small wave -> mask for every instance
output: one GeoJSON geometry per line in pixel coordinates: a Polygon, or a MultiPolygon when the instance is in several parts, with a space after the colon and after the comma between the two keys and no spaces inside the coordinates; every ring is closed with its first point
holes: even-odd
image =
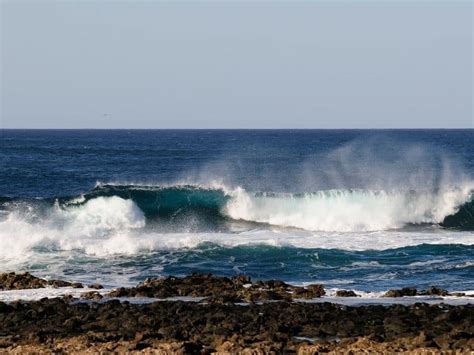
{"type": "Polygon", "coordinates": [[[381,264],[377,261],[370,261],[366,262],[355,262],[351,263],[351,267],[368,268],[374,268],[383,267],[385,266],[381,264]]]}
{"type": "Polygon", "coordinates": [[[417,268],[424,268],[427,266],[438,264],[442,264],[446,262],[448,260],[446,259],[433,259],[435,260],[430,260],[413,262],[408,265],[408,267],[417,268]]]}

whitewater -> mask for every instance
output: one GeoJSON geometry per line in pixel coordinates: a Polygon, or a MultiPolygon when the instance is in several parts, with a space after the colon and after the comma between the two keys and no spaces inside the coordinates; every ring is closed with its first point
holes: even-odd
{"type": "Polygon", "coordinates": [[[3,245],[0,255],[7,259],[18,261],[36,248],[59,250],[81,250],[90,255],[129,254],[164,249],[194,248],[206,242],[228,247],[247,245],[291,246],[301,248],[334,248],[346,250],[379,250],[424,244],[448,244],[453,242],[469,245],[474,244],[474,233],[460,233],[472,220],[464,220],[456,214],[463,209],[472,212],[473,185],[430,192],[396,191],[332,190],[301,194],[261,192],[250,193],[239,187],[233,190],[226,187],[180,186],[125,186],[113,184],[99,184],[90,193],[67,200],[59,201],[25,200],[4,202],[3,219],[0,223],[0,236],[3,245]],[[196,229],[200,222],[211,224],[216,221],[221,223],[218,229],[209,231],[205,223],[203,230],[196,229]],[[459,217],[457,226],[451,221],[451,228],[443,228],[443,224],[459,217]],[[174,223],[179,233],[167,230],[168,223],[174,223]]]}

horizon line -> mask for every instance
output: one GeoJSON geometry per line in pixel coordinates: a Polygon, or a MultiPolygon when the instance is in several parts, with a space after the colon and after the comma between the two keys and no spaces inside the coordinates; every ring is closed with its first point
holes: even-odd
{"type": "Polygon", "coordinates": [[[406,127],[386,128],[86,128],[17,128],[13,127],[5,128],[0,128],[0,130],[70,130],[96,130],[100,131],[115,130],[163,130],[212,130],[216,131],[233,130],[296,130],[304,131],[317,130],[467,130],[474,129],[474,125],[473,127],[418,127],[410,128],[406,127]]]}

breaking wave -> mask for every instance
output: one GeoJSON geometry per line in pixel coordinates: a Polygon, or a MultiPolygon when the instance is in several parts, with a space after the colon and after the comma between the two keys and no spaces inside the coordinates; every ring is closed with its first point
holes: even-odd
{"type": "MultiPolygon", "coordinates": [[[[474,203],[472,189],[467,186],[433,191],[332,190],[298,194],[267,192],[251,193],[243,189],[207,188],[191,185],[155,186],[115,185],[107,184],[98,186],[84,195],[71,198],[45,199],[30,199],[0,198],[0,257],[28,256],[27,252],[39,247],[51,250],[82,250],[88,254],[105,255],[120,253],[133,254],[143,250],[194,247],[205,241],[231,246],[249,243],[260,243],[274,245],[294,245],[300,247],[341,247],[358,249],[371,248],[379,249],[430,242],[423,234],[409,233],[414,239],[401,242],[404,228],[435,227],[439,229],[474,230],[474,203]],[[379,232],[397,230],[396,236],[386,239],[379,232]]],[[[451,234],[436,233],[440,242],[457,243],[451,234]]]]}
{"type": "Polygon", "coordinates": [[[80,197],[43,200],[18,200],[11,198],[0,198],[1,209],[14,215],[20,213],[27,219],[47,219],[53,209],[62,224],[73,223],[72,227],[80,229],[85,233],[94,234],[91,230],[130,227],[142,227],[148,222],[159,221],[171,224],[183,222],[191,218],[204,221],[209,224],[227,221],[244,221],[267,224],[283,227],[291,227],[314,231],[341,232],[376,231],[402,228],[408,225],[435,224],[445,227],[467,230],[472,230],[474,226],[474,192],[469,186],[431,191],[394,191],[354,189],[350,190],[330,190],[293,194],[289,193],[263,192],[250,193],[243,189],[210,188],[188,185],[178,185],[170,186],[100,185],[80,197]]]}
{"type": "Polygon", "coordinates": [[[81,205],[100,197],[117,197],[134,202],[149,220],[159,219],[170,223],[191,218],[203,220],[208,224],[232,220],[262,223],[283,227],[291,227],[314,231],[341,232],[373,231],[403,228],[408,225],[429,224],[437,224],[445,227],[472,230],[474,226],[474,208],[473,193],[470,186],[430,191],[384,191],[355,189],[351,190],[330,190],[296,194],[269,192],[250,193],[241,188],[232,189],[224,188],[206,188],[189,185],[178,185],[166,187],[122,185],[100,185],[83,196],[81,200],[63,201],[66,206],[81,205]]]}

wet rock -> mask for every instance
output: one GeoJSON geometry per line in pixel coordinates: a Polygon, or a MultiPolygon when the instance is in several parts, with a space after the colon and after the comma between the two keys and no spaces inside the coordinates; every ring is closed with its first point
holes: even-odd
{"type": "Polygon", "coordinates": [[[96,291],[91,291],[89,292],[88,292],[81,294],[80,298],[84,300],[89,300],[98,301],[102,299],[103,297],[101,294],[96,291]]]}
{"type": "Polygon", "coordinates": [[[6,290],[23,289],[29,289],[42,288],[47,286],[48,282],[45,280],[35,277],[29,273],[17,274],[13,272],[11,273],[4,273],[0,274],[0,289],[6,290]]]}
{"type": "Polygon", "coordinates": [[[293,287],[293,290],[292,288],[294,298],[303,298],[307,299],[318,298],[326,294],[323,286],[318,284],[313,284],[307,286],[303,288],[299,287],[293,287]]]}
{"type": "Polygon", "coordinates": [[[47,285],[51,286],[55,288],[64,287],[70,287],[73,285],[69,282],[68,282],[60,280],[52,280],[47,282],[47,285]]]}
{"type": "Polygon", "coordinates": [[[417,294],[417,290],[416,288],[406,287],[408,288],[404,288],[396,290],[397,289],[387,291],[383,296],[384,297],[397,297],[412,296],[416,296],[417,294]]]}
{"type": "Polygon", "coordinates": [[[82,284],[78,283],[71,283],[66,281],[60,280],[47,280],[36,277],[27,272],[23,273],[0,273],[0,289],[6,290],[23,289],[33,289],[42,288],[50,286],[57,288],[60,287],[66,287],[83,288],[82,284]]]}
{"type": "Polygon", "coordinates": [[[121,287],[119,288],[114,289],[107,294],[107,296],[112,297],[126,297],[133,293],[123,287],[121,287]]]}
{"type": "Polygon", "coordinates": [[[103,286],[97,283],[92,284],[88,285],[89,288],[98,290],[99,289],[103,289],[103,286]]]}
{"type": "Polygon", "coordinates": [[[354,291],[350,290],[337,290],[336,293],[336,297],[358,297],[356,293],[354,291]]]}
{"type": "Polygon", "coordinates": [[[433,286],[426,290],[418,293],[420,295],[430,295],[445,296],[449,295],[449,292],[447,290],[433,286]]]}
{"type": "Polygon", "coordinates": [[[404,288],[396,290],[391,290],[387,291],[384,295],[384,297],[392,297],[415,296],[446,296],[450,294],[447,290],[437,287],[433,286],[423,291],[417,291],[417,289],[415,288],[404,288]]]}
{"type": "Polygon", "coordinates": [[[306,287],[307,290],[315,296],[312,297],[320,297],[324,295],[325,295],[325,291],[323,285],[317,284],[311,284],[306,287]]]}
{"type": "Polygon", "coordinates": [[[183,278],[179,278],[171,276],[164,278],[151,278],[147,279],[133,288],[121,288],[111,291],[107,296],[116,297],[147,297],[166,298],[178,296],[205,297],[212,303],[241,302],[245,301],[252,302],[268,300],[289,300],[293,297],[310,298],[315,298],[325,294],[324,289],[322,285],[310,285],[304,288],[292,286],[278,280],[273,280],[252,282],[250,277],[242,275],[231,278],[215,276],[208,274],[194,274],[183,278]]]}

